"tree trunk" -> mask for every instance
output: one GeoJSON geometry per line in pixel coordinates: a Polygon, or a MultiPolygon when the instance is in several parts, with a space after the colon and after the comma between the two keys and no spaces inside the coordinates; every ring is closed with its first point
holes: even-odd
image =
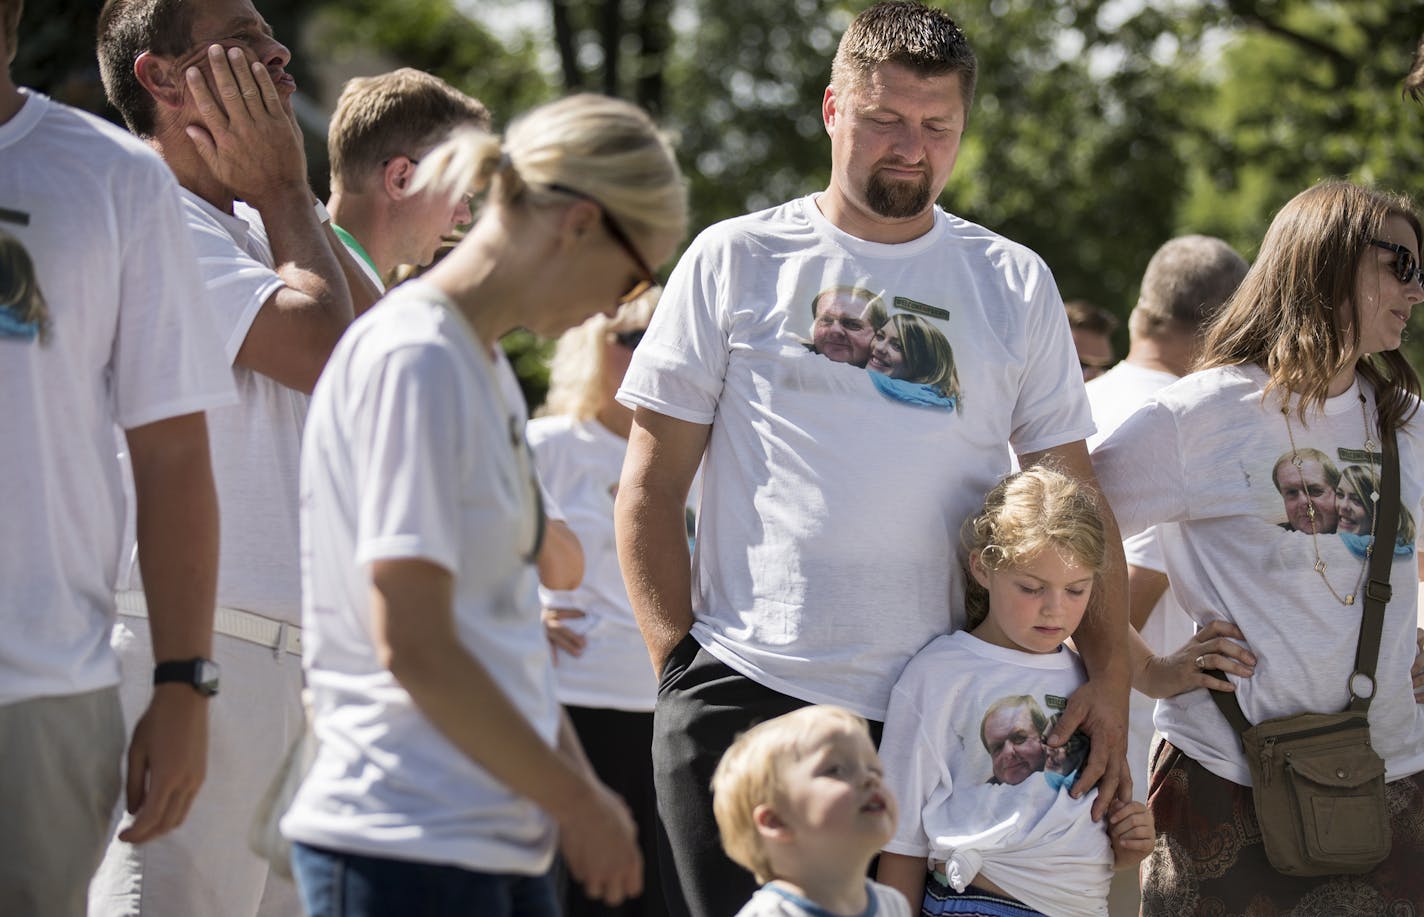
{"type": "Polygon", "coordinates": [[[670,21],[671,9],[670,0],[644,0],[638,20],[637,31],[640,49],[635,93],[637,102],[657,118],[663,113],[665,88],[663,72],[670,41],[671,31],[670,21]]]}
{"type": "Polygon", "coordinates": [[[584,83],[582,70],[579,65],[574,30],[571,19],[568,0],[550,0],[550,5],[555,43],[560,59],[564,86],[567,92],[575,92],[582,89],[584,83]]]}
{"type": "Polygon", "coordinates": [[[619,75],[620,49],[622,34],[622,19],[621,0],[603,0],[600,19],[600,34],[604,55],[603,92],[610,96],[620,96],[620,83],[619,75]]]}

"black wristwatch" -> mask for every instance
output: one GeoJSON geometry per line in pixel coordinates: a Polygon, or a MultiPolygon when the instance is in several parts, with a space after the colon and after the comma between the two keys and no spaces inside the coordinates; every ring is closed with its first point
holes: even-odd
{"type": "Polygon", "coordinates": [[[156,665],[153,678],[154,685],[169,683],[179,683],[188,684],[201,695],[208,697],[216,695],[219,690],[220,666],[214,661],[200,657],[188,660],[163,662],[156,665]]]}

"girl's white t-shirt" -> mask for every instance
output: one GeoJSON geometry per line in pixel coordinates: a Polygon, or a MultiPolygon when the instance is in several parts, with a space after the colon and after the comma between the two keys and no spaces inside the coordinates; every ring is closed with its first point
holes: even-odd
{"type": "MultiPolygon", "coordinates": [[[[1251,679],[1227,675],[1250,722],[1307,712],[1337,712],[1346,708],[1363,607],[1360,546],[1352,534],[1341,534],[1334,490],[1316,498],[1321,531],[1313,536],[1292,526],[1275,477],[1294,474],[1293,453],[1302,459],[1308,487],[1319,475],[1314,465],[1337,475],[1353,465],[1378,471],[1382,461],[1371,390],[1357,384],[1300,420],[1292,413],[1289,429],[1276,392],[1263,401],[1266,374],[1253,365],[1199,371],[1162,390],[1093,452],[1094,467],[1125,536],[1166,521],[1158,531],[1166,568],[1176,598],[1199,626],[1220,618],[1239,626],[1258,661],[1251,679]],[[1338,602],[1315,569],[1318,551],[1330,584],[1340,596],[1358,593],[1352,606],[1338,602]]],[[[1378,688],[1369,710],[1372,746],[1386,760],[1386,779],[1393,780],[1424,770],[1424,710],[1414,702],[1410,670],[1415,654],[1418,577],[1413,536],[1396,543],[1376,677],[1378,688]]],[[[1175,746],[1221,778],[1250,786],[1250,776],[1238,738],[1204,688],[1158,702],[1156,728],[1175,746]]],[[[1419,530],[1424,464],[1417,416],[1398,433],[1402,536],[1419,530]]],[[[1399,540],[1381,532],[1382,544],[1399,540]]]]}
{"type": "Polygon", "coordinates": [[[1114,858],[1105,824],[1091,821],[1096,788],[1076,800],[1069,795],[1071,776],[1089,754],[1085,738],[1063,762],[1056,762],[1042,742],[1054,715],[1065,709],[1068,697],[1087,680],[1080,659],[1065,647],[1052,654],[1035,654],[998,647],[962,631],[935,639],[909,662],[893,690],[880,750],[888,785],[899,802],[900,822],[885,851],[925,859],[941,871],[956,890],[963,891],[980,874],[1023,903],[1043,913],[1071,917],[1104,916],[1114,858]],[[1003,748],[1010,743],[998,771],[987,745],[1003,748]]]}
{"type": "Polygon", "coordinates": [[[336,349],[313,394],[302,456],[302,539],[305,664],[313,697],[318,755],[281,827],[295,841],[366,855],[444,863],[487,872],[537,874],[549,868],[554,848],[554,824],[535,804],[510,792],[438,733],[375,654],[370,621],[370,565],[378,560],[415,558],[435,564],[454,574],[453,610],[459,639],[546,742],[555,742],[559,717],[546,643],[540,622],[533,557],[537,515],[531,468],[518,430],[512,429],[484,346],[448,300],[429,284],[412,280],[352,324],[336,349]]]}

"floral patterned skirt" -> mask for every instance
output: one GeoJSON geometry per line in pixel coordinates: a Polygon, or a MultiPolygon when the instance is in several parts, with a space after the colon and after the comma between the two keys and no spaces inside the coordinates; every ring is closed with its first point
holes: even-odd
{"type": "Polygon", "coordinates": [[[1250,789],[1216,776],[1164,740],[1154,750],[1147,802],[1158,828],[1155,848],[1143,864],[1142,909],[1143,917],[1236,917],[1424,917],[1424,772],[1386,784],[1386,800],[1392,828],[1392,851],[1387,859],[1367,874],[1311,877],[1286,876],[1276,871],[1267,861],[1250,789]]]}

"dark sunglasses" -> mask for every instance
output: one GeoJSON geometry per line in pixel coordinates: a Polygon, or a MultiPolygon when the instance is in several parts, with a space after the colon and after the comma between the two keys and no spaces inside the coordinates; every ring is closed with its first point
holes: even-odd
{"type": "Polygon", "coordinates": [[[629,350],[634,350],[641,341],[646,333],[646,329],[639,329],[612,333],[614,340],[621,346],[629,350]]]}
{"type": "Polygon", "coordinates": [[[1369,239],[1370,244],[1396,253],[1397,257],[1393,266],[1395,276],[1401,283],[1408,284],[1414,281],[1419,281],[1424,286],[1424,271],[1416,262],[1415,257],[1409,249],[1401,245],[1377,239],[1369,239]]]}
{"type": "Polygon", "coordinates": [[[643,276],[632,285],[618,300],[618,305],[623,305],[636,299],[657,284],[656,275],[623,229],[610,214],[605,206],[595,198],[583,192],[564,185],[555,183],[548,185],[549,189],[591,202],[599,208],[602,221],[609,234],[625,251],[633,261],[643,276]]]}

